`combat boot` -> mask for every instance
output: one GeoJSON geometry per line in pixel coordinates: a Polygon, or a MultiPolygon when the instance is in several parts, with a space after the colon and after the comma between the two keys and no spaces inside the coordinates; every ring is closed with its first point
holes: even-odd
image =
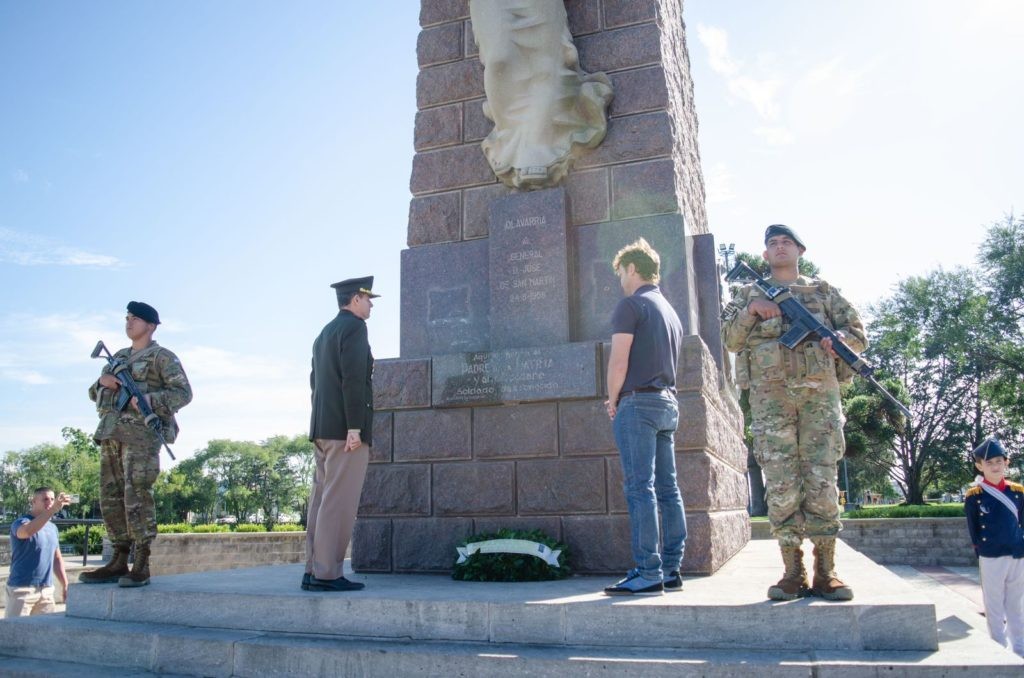
{"type": "Polygon", "coordinates": [[[833,601],[845,601],[853,599],[853,592],[851,588],[843,583],[836,575],[834,562],[836,542],[835,537],[816,537],[811,539],[814,546],[813,550],[815,561],[812,594],[833,601]]]}
{"type": "Polygon", "coordinates": [[[767,595],[770,600],[786,601],[807,595],[809,588],[806,571],[803,561],[803,552],[799,546],[785,546],[780,544],[780,547],[785,568],[784,576],[774,585],[769,588],[767,595]]]}
{"type": "Polygon", "coordinates": [[[150,544],[135,543],[135,555],[132,570],[125,576],[120,577],[118,583],[120,587],[139,587],[147,585],[150,579],[149,563],[150,551],[150,544]]]}
{"type": "Polygon", "coordinates": [[[103,583],[117,583],[120,577],[129,574],[128,560],[131,547],[130,543],[116,543],[114,547],[114,555],[108,563],[97,569],[79,573],[79,582],[88,584],[103,583]]]}

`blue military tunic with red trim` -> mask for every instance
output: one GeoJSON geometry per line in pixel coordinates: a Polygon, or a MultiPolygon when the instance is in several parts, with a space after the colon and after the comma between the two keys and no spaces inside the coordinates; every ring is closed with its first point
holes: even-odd
{"type": "Polygon", "coordinates": [[[977,554],[984,557],[994,557],[1011,556],[1015,558],[1024,558],[1024,485],[1007,481],[1004,488],[989,487],[1001,493],[1017,507],[1017,517],[996,497],[992,496],[978,484],[966,492],[964,507],[971,539],[977,554]]]}

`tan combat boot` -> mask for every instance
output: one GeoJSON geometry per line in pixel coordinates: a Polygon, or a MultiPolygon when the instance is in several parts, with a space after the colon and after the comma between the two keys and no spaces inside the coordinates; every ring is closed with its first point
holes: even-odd
{"type": "Polygon", "coordinates": [[[813,583],[811,593],[827,600],[838,601],[853,600],[853,592],[851,588],[843,583],[836,575],[834,562],[836,542],[835,537],[816,537],[811,539],[814,546],[813,552],[815,559],[813,583]]]}
{"type": "Polygon", "coordinates": [[[116,583],[122,575],[129,574],[128,561],[131,546],[130,543],[116,543],[114,547],[114,554],[111,560],[105,565],[97,569],[79,573],[79,582],[88,584],[103,583],[116,583]]]}
{"type": "Polygon", "coordinates": [[[131,572],[119,578],[118,583],[120,587],[140,587],[148,584],[150,577],[149,566],[150,548],[149,544],[136,543],[134,560],[131,572]]]}
{"type": "Polygon", "coordinates": [[[793,600],[799,597],[807,595],[809,588],[806,572],[803,561],[803,552],[799,546],[786,546],[780,545],[785,571],[782,579],[768,589],[768,598],[772,600],[784,601],[793,600]]]}

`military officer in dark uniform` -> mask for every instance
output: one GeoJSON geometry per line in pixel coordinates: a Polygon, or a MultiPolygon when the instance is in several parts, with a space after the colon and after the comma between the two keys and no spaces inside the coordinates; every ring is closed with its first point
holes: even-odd
{"type": "Polygon", "coordinates": [[[361,590],[365,584],[349,581],[343,575],[343,564],[352,533],[368,463],[373,421],[372,378],[373,359],[368,340],[366,323],[377,295],[372,292],[373,276],[345,280],[332,285],[337,294],[339,313],[321,332],[313,345],[310,381],[312,393],[312,413],[309,436],[315,445],[316,466],[307,519],[306,571],[302,584],[302,589],[326,591],[361,590]]]}

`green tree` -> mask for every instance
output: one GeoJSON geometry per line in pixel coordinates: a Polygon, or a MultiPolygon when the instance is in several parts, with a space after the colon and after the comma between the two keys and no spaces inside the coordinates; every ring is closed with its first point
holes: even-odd
{"type": "Polygon", "coordinates": [[[912,420],[887,430],[885,422],[874,422],[871,406],[853,412],[858,428],[874,441],[874,453],[880,461],[889,454],[893,464],[891,474],[909,504],[922,504],[928,491],[965,483],[971,474],[967,453],[983,436],[983,432],[998,429],[998,414],[982,394],[993,365],[982,344],[989,318],[989,302],[973,272],[964,268],[949,272],[941,270],[902,281],[893,295],[875,305],[869,331],[872,344],[870,351],[884,372],[898,380],[911,401],[912,420]]]}

